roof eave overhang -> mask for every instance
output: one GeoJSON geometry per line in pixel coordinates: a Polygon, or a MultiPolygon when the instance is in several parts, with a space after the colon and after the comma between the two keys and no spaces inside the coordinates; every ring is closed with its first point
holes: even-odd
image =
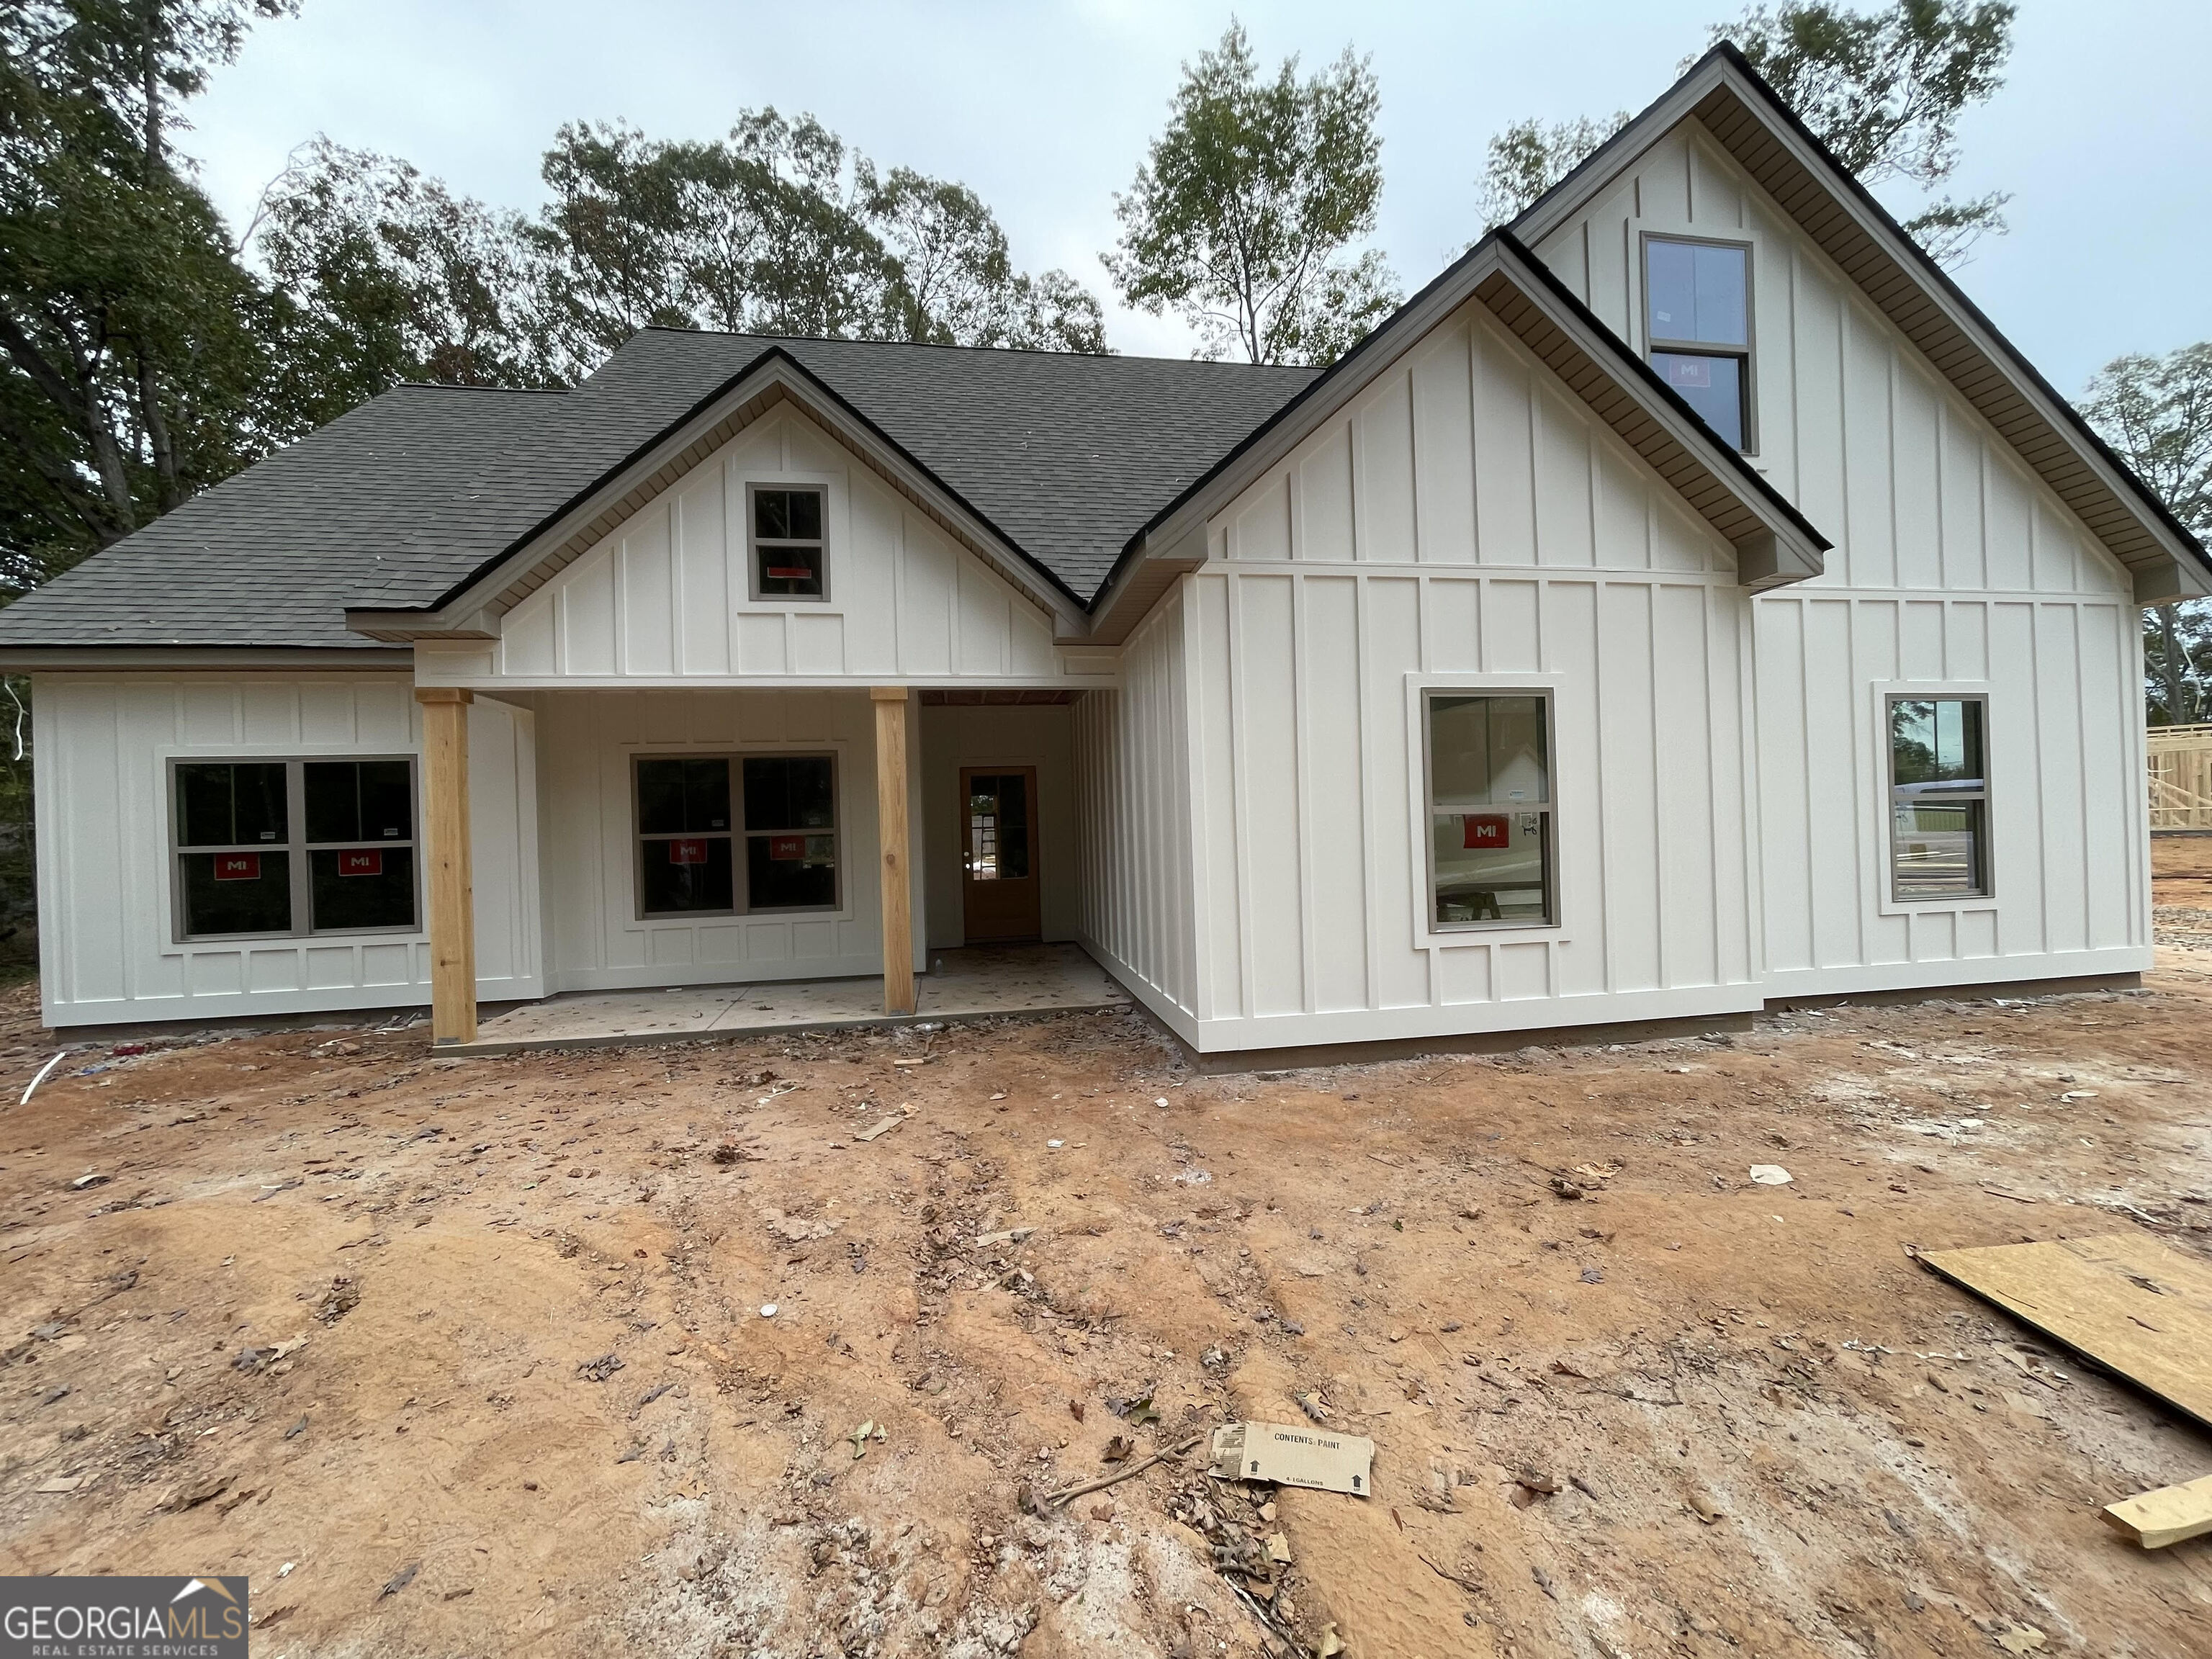
{"type": "Polygon", "coordinates": [[[561,568],[664,492],[744,428],[781,402],[791,402],[1049,617],[1057,634],[1084,631],[1083,602],[1071,590],[860,412],[780,348],[773,346],[664,431],[440,598],[420,606],[386,607],[365,602],[345,609],[347,627],[370,637],[393,641],[489,640],[497,638],[501,616],[561,568]]]}
{"type": "Polygon", "coordinates": [[[1741,584],[1756,592],[1820,575],[1831,544],[1738,455],[1716,438],[1692,410],[1522,246],[1507,233],[1492,233],[1203,477],[1131,541],[1092,610],[1091,636],[1103,642],[1123,640],[1176,576],[1204,563],[1207,520],[1264,475],[1468,301],[1478,302],[1559,374],[1568,388],[1636,449],[1735,549],[1741,584]]]}
{"type": "Polygon", "coordinates": [[[1966,398],[2130,572],[2137,600],[2147,605],[2212,593],[2212,556],[1852,174],[1834,157],[1733,46],[1723,42],[1705,55],[1677,82],[1514,221],[1510,232],[1526,246],[1540,244],[1686,119],[1695,119],[1911,341],[1935,371],[1966,398]]]}
{"type": "Polygon", "coordinates": [[[16,674],[164,671],[201,672],[370,672],[411,667],[414,653],[408,648],[360,645],[330,647],[274,647],[263,645],[214,643],[144,645],[0,645],[0,672],[16,674]]]}

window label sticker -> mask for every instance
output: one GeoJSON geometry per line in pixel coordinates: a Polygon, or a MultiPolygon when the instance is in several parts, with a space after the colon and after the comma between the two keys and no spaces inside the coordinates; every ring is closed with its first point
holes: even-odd
{"type": "Polygon", "coordinates": [[[772,566],[767,568],[766,575],[772,580],[805,580],[812,579],[815,574],[811,568],[790,566],[772,566]]]}
{"type": "Polygon", "coordinates": [[[1505,848],[1509,843],[1510,819],[1506,814],[1469,814],[1463,817],[1463,848],[1505,848]]]}
{"type": "Polygon", "coordinates": [[[708,843],[704,838],[674,839],[668,842],[670,864],[677,865],[705,865],[708,860],[708,843]]]}
{"type": "Polygon", "coordinates": [[[340,851],[337,860],[337,873],[343,877],[380,877],[384,872],[383,852],[380,848],[340,851]]]}
{"type": "Polygon", "coordinates": [[[216,854],[214,859],[214,879],[220,881],[258,880],[261,876],[261,857],[256,853],[216,854]]]}
{"type": "Polygon", "coordinates": [[[803,836],[777,836],[769,837],[769,855],[773,861],[799,861],[805,860],[808,839],[803,836]]]}

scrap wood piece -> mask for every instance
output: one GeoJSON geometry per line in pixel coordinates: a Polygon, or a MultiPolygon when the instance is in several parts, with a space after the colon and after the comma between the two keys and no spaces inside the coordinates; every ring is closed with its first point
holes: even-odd
{"type": "Polygon", "coordinates": [[[2188,1482],[2157,1489],[2105,1506],[2100,1513],[2108,1524],[2131,1537],[2145,1549],[2155,1549],[2212,1532],[2212,1474],[2188,1482]]]}
{"type": "Polygon", "coordinates": [[[1923,1264],[2192,1419],[2212,1428],[2212,1271],[2146,1236],[2128,1235],[1917,1253],[1923,1264]]]}

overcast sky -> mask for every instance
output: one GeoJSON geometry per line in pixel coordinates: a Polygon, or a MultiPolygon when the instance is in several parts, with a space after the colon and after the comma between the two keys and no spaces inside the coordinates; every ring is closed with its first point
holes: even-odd
{"type": "MultiPolygon", "coordinates": [[[[239,224],[293,147],[314,135],[398,155],[491,204],[531,209],[542,198],[538,161],[556,126],[570,118],[628,120],[653,137],[714,137],[749,106],[809,112],[876,160],[963,181],[993,206],[1024,268],[1064,267],[1108,301],[1109,342],[1123,352],[1185,355],[1191,337],[1176,325],[1119,308],[1097,256],[1115,240],[1112,195],[1129,185],[1186,60],[1218,40],[1231,9],[1138,0],[924,4],[838,0],[768,5],[735,0],[306,0],[301,18],[263,25],[190,112],[197,130],[185,140],[219,205],[239,224]]],[[[2011,190],[2010,235],[1983,241],[1960,276],[1965,288],[2063,392],[2124,351],[2161,352],[2212,335],[2212,109],[2203,76],[2212,58],[2212,7],[2199,0],[2023,0],[2007,87],[1966,121],[1955,194],[2011,190]]],[[[1638,109],[1663,89],[1711,22],[1738,15],[1741,0],[1480,0],[1475,3],[1298,3],[1237,6],[1266,63],[1294,52],[1316,65],[1351,44],[1371,58],[1381,88],[1386,184],[1376,238],[1410,292],[1480,230],[1475,183],[1487,137],[1511,119],[1638,109]]]]}

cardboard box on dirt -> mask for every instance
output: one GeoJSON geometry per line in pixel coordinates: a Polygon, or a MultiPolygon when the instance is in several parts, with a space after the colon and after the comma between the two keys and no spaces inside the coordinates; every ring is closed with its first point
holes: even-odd
{"type": "Polygon", "coordinates": [[[1249,1421],[1226,1425],[1215,1431],[1212,1444],[1212,1473],[1224,1479],[1251,1480],[1367,1496],[1370,1493],[1373,1441],[1307,1426],[1249,1421]]]}

